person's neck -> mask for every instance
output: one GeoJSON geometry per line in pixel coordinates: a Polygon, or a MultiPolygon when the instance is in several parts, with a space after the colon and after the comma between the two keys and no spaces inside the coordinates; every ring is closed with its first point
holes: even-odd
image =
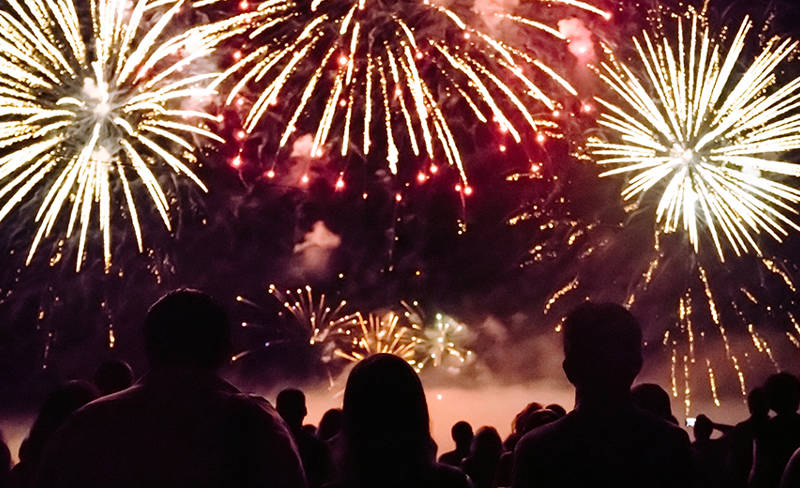
{"type": "Polygon", "coordinates": [[[584,388],[576,388],[575,399],[575,410],[610,411],[622,409],[629,409],[633,406],[629,388],[621,387],[591,388],[582,387],[584,388]]]}

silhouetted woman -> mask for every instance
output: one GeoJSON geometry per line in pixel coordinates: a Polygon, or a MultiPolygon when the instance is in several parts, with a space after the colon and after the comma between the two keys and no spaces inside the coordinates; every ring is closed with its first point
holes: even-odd
{"type": "Polygon", "coordinates": [[[11,473],[11,483],[13,487],[22,488],[34,486],[37,469],[48,442],[51,437],[64,423],[72,413],[98,397],[98,392],[92,384],[85,381],[74,380],[68,382],[50,394],[45,401],[33,425],[27,438],[22,442],[19,452],[20,461],[13,469],[11,473]]]}
{"type": "Polygon", "coordinates": [[[462,469],[473,481],[475,488],[495,488],[497,486],[497,475],[498,467],[503,448],[501,439],[495,428],[484,426],[478,430],[472,442],[471,453],[462,463],[462,469]]]}
{"type": "Polygon", "coordinates": [[[467,477],[458,470],[435,463],[436,446],[430,435],[429,413],[422,385],[414,370],[402,359],[392,355],[378,354],[369,357],[358,364],[349,375],[344,395],[342,440],[344,444],[344,463],[339,483],[332,485],[341,488],[409,488],[466,488],[470,486],[467,477]]]}

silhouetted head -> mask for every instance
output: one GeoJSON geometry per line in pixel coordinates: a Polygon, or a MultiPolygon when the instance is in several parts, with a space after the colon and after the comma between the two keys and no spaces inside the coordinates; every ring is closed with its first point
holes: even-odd
{"type": "Polygon", "coordinates": [[[566,415],[567,413],[566,409],[562,406],[558,404],[550,404],[545,407],[546,409],[551,411],[555,413],[556,414],[558,418],[560,418],[566,415]]]}
{"type": "Polygon", "coordinates": [[[479,460],[498,460],[502,453],[503,448],[501,439],[496,429],[490,426],[484,426],[478,430],[472,442],[471,451],[471,458],[479,460]]]}
{"type": "Polygon", "coordinates": [[[430,435],[429,414],[423,387],[415,371],[402,358],[387,354],[376,354],[366,358],[355,366],[348,377],[343,400],[343,434],[352,476],[358,479],[368,479],[371,474],[386,477],[385,469],[409,474],[432,465],[435,452],[435,445],[430,435]]]}
{"type": "Polygon", "coordinates": [[[45,401],[32,427],[29,435],[24,444],[24,448],[20,448],[20,460],[36,462],[40,458],[46,444],[50,438],[64,423],[72,413],[99,396],[97,389],[90,382],[74,380],[67,383],[50,394],[45,401]]]}
{"type": "Polygon", "coordinates": [[[696,441],[704,442],[709,440],[712,434],[714,428],[713,423],[707,416],[701,414],[697,416],[693,429],[694,435],[696,441]]]}
{"type": "Polygon", "coordinates": [[[669,421],[673,416],[671,410],[671,404],[669,395],[661,386],[651,383],[646,383],[635,386],[631,391],[631,394],[634,405],[641,409],[651,413],[658,417],[669,421]]]}
{"type": "Polygon", "coordinates": [[[452,426],[451,431],[451,435],[456,445],[456,448],[460,450],[466,450],[470,447],[473,437],[473,430],[471,425],[465,421],[459,421],[452,426]]]}
{"type": "Polygon", "coordinates": [[[528,417],[534,412],[543,409],[542,405],[536,402],[531,402],[521,411],[516,415],[512,424],[512,428],[514,433],[523,433],[525,429],[525,425],[528,417]]]}
{"type": "Polygon", "coordinates": [[[548,409],[541,409],[536,411],[535,411],[526,416],[522,428],[521,434],[527,433],[539,427],[559,419],[559,415],[548,409]]]}
{"type": "Polygon", "coordinates": [[[330,409],[324,413],[320,421],[318,429],[318,437],[325,441],[329,440],[335,436],[341,431],[343,418],[342,410],[334,408],[335,409],[330,409]]]}
{"type": "Polygon", "coordinates": [[[750,414],[754,417],[764,418],[768,416],[770,408],[770,404],[769,397],[766,390],[760,386],[756,388],[752,389],[747,398],[748,407],[750,414]]]}
{"type": "Polygon", "coordinates": [[[789,373],[781,372],[770,376],[766,381],[765,386],[769,399],[770,408],[775,411],[777,415],[785,415],[795,413],[800,405],[800,380],[795,376],[789,373]]]}
{"type": "Polygon", "coordinates": [[[96,371],[94,377],[94,383],[97,387],[101,395],[108,395],[128,388],[132,385],[133,379],[133,373],[132,369],[128,363],[124,361],[115,359],[106,361],[101,364],[96,371]]]}
{"type": "Polygon", "coordinates": [[[281,416],[290,428],[297,429],[302,426],[302,422],[307,414],[306,401],[304,393],[297,389],[289,388],[281,391],[278,395],[276,401],[276,409],[281,416]]]}
{"type": "Polygon", "coordinates": [[[195,290],[182,289],[171,292],[156,302],[150,309],[145,320],[146,347],[151,366],[155,368],[171,367],[204,370],[216,370],[229,358],[231,343],[230,332],[225,311],[208,294],[195,290]]]}
{"type": "Polygon", "coordinates": [[[623,307],[615,304],[602,304],[586,303],[573,310],[566,318],[563,329],[565,358],[563,366],[568,379],[580,390],[601,395],[616,394],[620,391],[627,391],[642,367],[642,353],[641,349],[642,335],[640,326],[630,312],[623,307]]]}

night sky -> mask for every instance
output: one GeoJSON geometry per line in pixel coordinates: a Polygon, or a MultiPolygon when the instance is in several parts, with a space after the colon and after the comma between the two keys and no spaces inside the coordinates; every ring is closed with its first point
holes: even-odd
{"type": "MultiPolygon", "coordinates": [[[[223,147],[205,150],[199,174],[212,190],[206,195],[177,182],[164,182],[182,205],[173,212],[174,230],[170,235],[160,227],[156,215],[144,214],[146,251],[140,255],[123,222],[118,222],[112,268],[104,273],[98,242],[94,242],[84,271],[74,272],[74,243],[46,242],[30,267],[23,266],[33,229],[29,222],[33,206],[23,207],[0,226],[0,406],[34,403],[59,380],[88,375],[103,358],[118,357],[131,361],[139,372],[145,367],[139,328],[147,306],[168,290],[183,286],[206,290],[228,306],[233,322],[254,318],[266,324],[278,320],[279,307],[264,293],[269,282],[285,287],[307,284],[347,299],[354,309],[367,310],[396,306],[401,299],[419,299],[427,308],[451,314],[472,325],[482,339],[474,348],[487,368],[512,381],[536,378],[538,360],[512,348],[552,335],[557,312],[543,317],[544,301],[580,268],[591,277],[591,298],[618,301],[636,275],[652,238],[652,215],[629,216],[618,198],[623,179],[597,179],[597,168],[572,156],[586,135],[595,131],[592,114],[581,112],[581,104],[602,89],[568,53],[539,48],[537,53],[561,69],[581,90],[581,98],[565,100],[566,110],[576,114],[562,125],[567,138],[541,144],[529,137],[520,146],[503,140],[465,117],[457,129],[474,195],[466,196],[454,190],[459,175],[445,167],[422,185],[416,182],[416,174],[431,162],[401,157],[399,177],[388,176],[381,157],[322,160],[312,162],[273,150],[280,122],[270,119],[248,141],[236,142],[237,114],[230,110],[219,129],[230,142],[223,147]],[[603,259],[587,263],[558,246],[558,230],[541,230],[541,224],[551,218],[601,224],[588,241],[610,243],[603,259]],[[535,204],[544,212],[527,222],[510,227],[509,218],[535,204]],[[542,177],[509,182],[509,175],[528,171],[532,163],[542,163],[542,177]],[[530,247],[541,241],[551,242],[552,251],[540,261],[531,261],[530,247]],[[255,312],[235,302],[240,294],[264,307],[255,312]],[[229,161],[241,145],[247,163],[234,169],[229,161]],[[305,164],[311,164],[308,185],[297,184],[305,164]],[[346,187],[338,192],[335,183],[341,171],[346,173],[346,187]],[[501,326],[499,331],[485,325],[491,315],[501,326]],[[265,169],[276,168],[276,179],[264,178],[265,169]],[[115,348],[109,349],[109,328],[113,329],[115,348]]],[[[769,18],[768,33],[800,37],[800,6],[793,0],[711,1],[711,22],[737,25],[746,13],[753,17],[758,31],[769,18]]],[[[265,351],[233,366],[232,373],[270,381],[277,376],[314,377],[323,374],[303,350],[287,346],[265,351]]],[[[597,39],[621,46],[646,26],[644,12],[668,1],[616,2],[597,0],[596,4],[614,10],[613,25],[591,25],[597,39]]],[[[672,309],[670,293],[654,290],[638,311],[643,322],[657,322],[672,309]]],[[[753,283],[748,262],[711,265],[723,280],[753,283]]],[[[277,336],[268,329],[236,332],[237,350],[250,349],[277,336]]],[[[790,261],[800,249],[800,240],[794,235],[781,246],[766,245],[767,251],[790,261]]],[[[763,281],[756,284],[776,307],[795,298],[763,281]]],[[[787,343],[775,348],[797,370],[797,350],[787,343]]],[[[656,342],[661,333],[656,324],[646,335],[656,342]]],[[[681,280],[682,267],[673,265],[671,280],[681,280]]],[[[800,73],[797,59],[792,60],[788,75],[800,73]]],[[[656,347],[649,354],[662,361],[665,353],[656,347]]],[[[686,257],[675,243],[675,262],[686,257]]],[[[768,313],[762,326],[770,328],[768,313]]]]}

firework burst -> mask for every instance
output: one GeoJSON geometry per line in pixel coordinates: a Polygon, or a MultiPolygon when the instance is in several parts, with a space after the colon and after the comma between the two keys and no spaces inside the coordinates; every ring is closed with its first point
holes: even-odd
{"type": "Polygon", "coordinates": [[[140,250],[143,246],[137,196],[148,195],[168,231],[171,227],[169,213],[171,202],[159,183],[159,176],[174,174],[186,178],[205,191],[206,187],[193,170],[195,145],[191,140],[194,136],[225,142],[204,127],[203,121],[216,119],[207,113],[181,106],[194,97],[206,97],[214,92],[204,87],[216,73],[186,74],[194,61],[209,54],[225,36],[202,27],[173,36],[168,35],[185,1],[96,0],[82,13],[74,1],[10,0],[0,11],[0,141],[4,153],[0,159],[0,222],[31,197],[41,200],[33,221],[38,225],[27,260],[29,264],[42,240],[63,224],[66,238],[78,234],[77,271],[84,261],[90,226],[96,221],[101,234],[106,267],[110,266],[112,219],[115,206],[125,207],[140,250]]]}
{"type": "MultiPolygon", "coordinates": [[[[258,86],[260,93],[250,107],[244,122],[245,131],[252,132],[272,107],[286,114],[279,146],[284,148],[298,133],[298,124],[311,124],[313,139],[311,156],[321,156],[328,145],[336,145],[342,157],[354,152],[367,156],[379,148],[393,174],[397,173],[401,153],[448,161],[467,181],[461,154],[449,112],[458,105],[457,114],[468,113],[477,121],[496,124],[499,131],[519,142],[527,130],[542,135],[558,128],[554,121],[537,116],[537,107],[548,114],[560,105],[549,88],[575,95],[573,87],[546,64],[470,25],[453,10],[430,1],[342,0],[270,0],[259,3],[254,11],[240,15],[240,25],[250,25],[248,39],[258,44],[228,69],[217,82],[229,86],[227,104],[239,101],[248,86],[258,86]],[[533,81],[545,79],[546,86],[533,81]]],[[[539,22],[508,15],[504,17],[542,30],[564,42],[558,30],[539,22]]],[[[602,12],[586,3],[563,0],[556,3],[602,12]]]]}
{"type": "Polygon", "coordinates": [[[335,351],[335,355],[348,361],[357,362],[373,354],[384,353],[392,354],[402,358],[419,372],[420,366],[416,358],[416,349],[419,340],[413,328],[404,326],[400,322],[400,316],[393,312],[388,312],[381,315],[369,314],[365,317],[358,312],[343,324],[348,333],[344,334],[345,340],[339,348],[335,351]]]}
{"type": "Polygon", "coordinates": [[[403,314],[406,321],[416,333],[415,340],[417,344],[417,369],[421,370],[429,366],[436,368],[444,366],[456,372],[473,361],[475,357],[474,353],[463,345],[473,336],[466,325],[447,315],[440,313],[435,314],[431,323],[427,321],[417,302],[401,302],[404,309],[403,314]]]}
{"type": "MultiPolygon", "coordinates": [[[[352,333],[349,326],[361,315],[357,314],[349,315],[344,313],[347,303],[344,299],[332,303],[325,293],[315,293],[310,285],[292,290],[281,291],[276,285],[270,284],[267,289],[267,294],[279,302],[289,315],[291,324],[289,330],[270,330],[280,334],[281,338],[266,342],[266,347],[281,343],[304,342],[311,346],[319,346],[322,351],[321,361],[328,363],[333,359],[334,344],[342,337],[346,337],[352,333]]],[[[243,327],[254,328],[275,329],[275,318],[267,318],[260,322],[241,322],[243,327]]],[[[237,296],[236,301],[265,314],[268,310],[256,302],[242,296],[237,296]]],[[[260,348],[248,349],[234,356],[232,360],[236,361],[256,351],[260,348]]]]}
{"type": "Polygon", "coordinates": [[[774,156],[800,147],[800,77],[781,85],[777,81],[777,71],[799,44],[789,40],[772,39],[748,65],[744,55],[752,22],[746,18],[729,43],[713,35],[702,14],[691,12],[676,21],[675,37],[665,29],[651,35],[646,32],[633,40],[638,58],[629,63],[615,59],[612,54],[599,68],[600,77],[617,96],[618,101],[596,100],[605,108],[598,121],[613,134],[612,141],[593,139],[588,146],[599,165],[612,167],[601,176],[625,174],[631,177],[621,195],[627,200],[658,192],[658,202],[655,212],[656,221],[664,233],[684,231],[697,254],[703,231],[707,231],[720,259],[724,261],[726,248],[730,247],[737,256],[752,251],[761,255],[758,237],[765,233],[779,242],[788,235],[789,229],[800,230],[794,219],[797,212],[795,206],[800,200],[800,190],[779,181],[783,178],[800,176],[800,165],[774,156]]]}

